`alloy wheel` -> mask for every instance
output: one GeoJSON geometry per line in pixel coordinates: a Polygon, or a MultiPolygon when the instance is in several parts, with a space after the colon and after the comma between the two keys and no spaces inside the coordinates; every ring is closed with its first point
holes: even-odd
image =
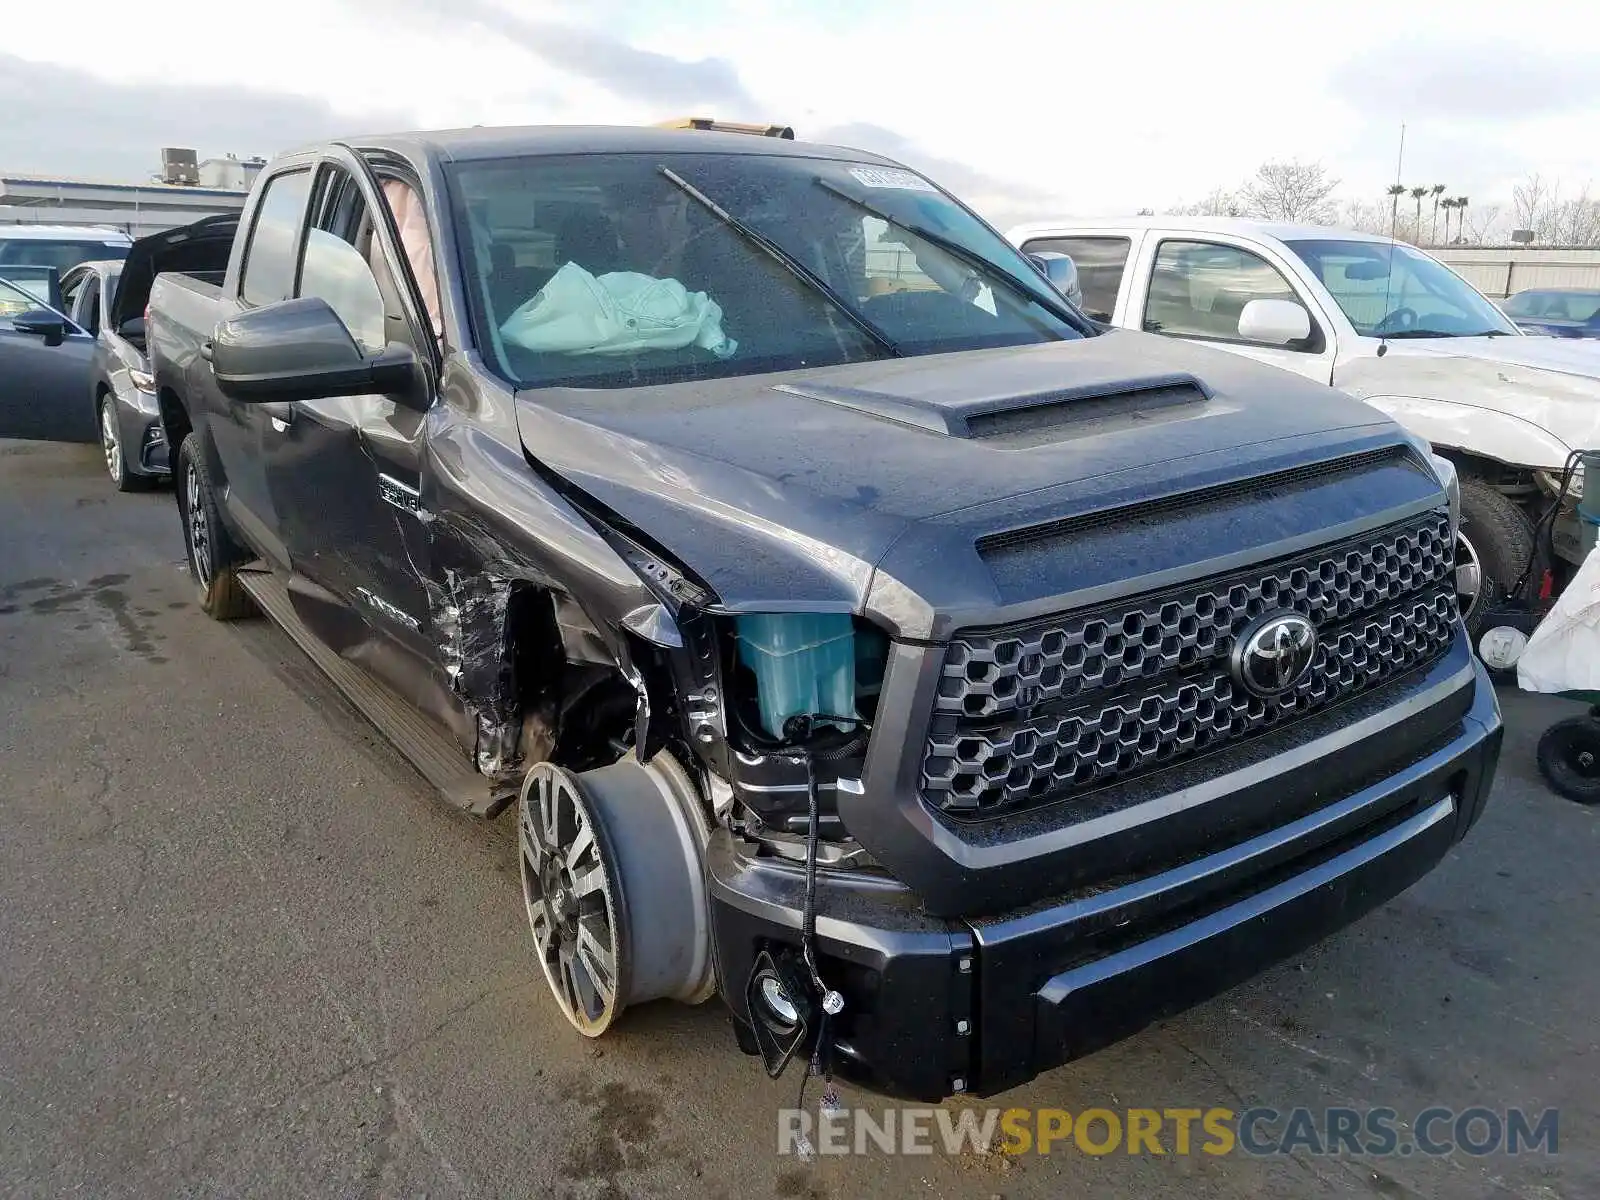
{"type": "Polygon", "coordinates": [[[121,484],[124,467],[124,462],[113,405],[109,401],[101,405],[100,429],[102,446],[109,475],[114,482],[121,484]]]}
{"type": "Polygon", "coordinates": [[[211,539],[204,498],[199,473],[194,462],[189,461],[185,471],[185,515],[190,547],[191,561],[199,583],[204,588],[210,588],[213,572],[211,539]]]}
{"type": "Polygon", "coordinates": [[[619,977],[619,963],[623,960],[612,864],[607,861],[608,845],[576,782],[566,771],[542,763],[534,768],[523,794],[519,817],[519,854],[525,903],[540,963],[555,998],[570,1022],[585,1036],[597,1037],[607,1029],[626,1002],[626,982],[619,977]]]}
{"type": "Polygon", "coordinates": [[[1455,564],[1455,584],[1460,615],[1470,629],[1483,600],[1484,588],[1484,575],[1481,560],[1470,539],[1463,533],[1457,533],[1455,564]]]}

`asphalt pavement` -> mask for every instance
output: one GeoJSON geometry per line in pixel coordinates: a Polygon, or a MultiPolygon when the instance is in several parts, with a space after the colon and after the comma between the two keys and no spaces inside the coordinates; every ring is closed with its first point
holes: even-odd
{"type": "MultiPolygon", "coordinates": [[[[1502,692],[1509,732],[1493,802],[1471,839],[1417,887],[1314,950],[1199,1008],[1000,1098],[1007,1108],[1393,1107],[1402,1117],[1430,1107],[1559,1110],[1559,1153],[1362,1156],[1119,1153],[852,1155],[806,1161],[778,1153],[779,1110],[794,1103],[798,1074],[774,1083],[737,1050],[720,1004],[642,1008],[597,1044],[576,1035],[547,999],[521,912],[511,818],[485,823],[447,809],[277,631],[260,620],[218,625],[195,607],[170,490],[120,497],[104,476],[96,448],[0,441],[0,1194],[19,1196],[387,1196],[1024,1197],[1518,1197],[1528,1200],[1600,1197],[1596,1007],[1600,994],[1600,916],[1594,899],[1600,815],[1548,794],[1532,767],[1537,734],[1571,704],[1502,692]]],[[[849,1105],[880,1103],[846,1089],[849,1105]]]]}

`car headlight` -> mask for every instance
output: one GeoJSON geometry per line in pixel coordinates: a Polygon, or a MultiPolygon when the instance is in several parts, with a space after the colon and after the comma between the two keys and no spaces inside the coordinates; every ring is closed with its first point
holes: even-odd
{"type": "Polygon", "coordinates": [[[130,380],[136,389],[142,392],[153,394],[156,390],[153,374],[147,371],[130,367],[128,373],[130,380]]]}
{"type": "Polygon", "coordinates": [[[1436,454],[1430,454],[1430,459],[1439,480],[1447,493],[1451,528],[1453,533],[1459,529],[1461,512],[1461,493],[1459,479],[1456,469],[1451,461],[1436,454]]]}
{"type": "MultiPolygon", "coordinates": [[[[1553,498],[1561,494],[1562,471],[1542,470],[1535,473],[1537,480],[1543,490],[1553,498]]],[[[1567,495],[1576,500],[1582,500],[1584,492],[1584,470],[1581,462],[1575,466],[1567,487],[1567,495]]]]}

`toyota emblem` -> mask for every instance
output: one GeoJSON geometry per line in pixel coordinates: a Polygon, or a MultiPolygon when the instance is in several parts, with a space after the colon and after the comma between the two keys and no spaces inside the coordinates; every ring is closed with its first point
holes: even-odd
{"type": "Polygon", "coordinates": [[[1231,658],[1231,672],[1236,682],[1252,694],[1263,697],[1278,696],[1293,689],[1308,671],[1316,654],[1318,639],[1316,629],[1309,619],[1295,612],[1268,613],[1242,631],[1235,643],[1231,658]]]}

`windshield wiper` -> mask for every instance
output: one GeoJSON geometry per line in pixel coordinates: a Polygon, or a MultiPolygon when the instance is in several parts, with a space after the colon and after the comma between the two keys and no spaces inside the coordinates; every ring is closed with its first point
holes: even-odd
{"type": "Polygon", "coordinates": [[[709,211],[724,224],[771,257],[803,282],[830,301],[847,316],[853,325],[884,353],[892,357],[903,356],[899,346],[875,327],[840,294],[803,262],[763,234],[731,214],[668,167],[657,168],[667,180],[709,211]]]}
{"type": "Polygon", "coordinates": [[[1079,321],[1065,301],[1054,299],[1052,285],[1041,279],[1041,286],[1048,291],[1037,291],[990,259],[952,239],[886,213],[822,177],[816,177],[815,183],[869,215],[905,230],[967,264],[981,275],[1001,281],[1014,292],[1061,318],[1074,329],[1079,329],[1079,321]]]}
{"type": "Polygon", "coordinates": [[[1470,331],[1442,330],[1422,328],[1412,328],[1410,329],[1374,334],[1375,336],[1389,340],[1432,338],[1453,338],[1511,336],[1506,330],[1486,330],[1470,331]]]}

